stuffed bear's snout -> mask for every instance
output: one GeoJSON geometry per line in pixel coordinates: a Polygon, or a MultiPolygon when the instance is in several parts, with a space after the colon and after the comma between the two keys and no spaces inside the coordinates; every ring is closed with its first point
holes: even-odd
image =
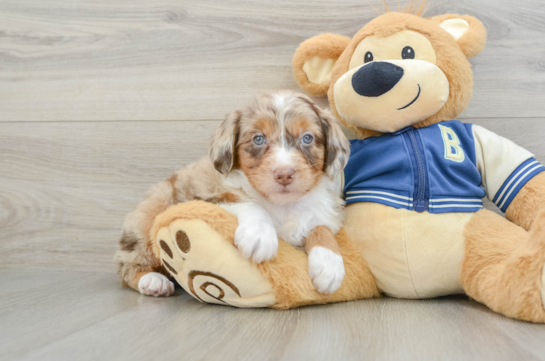
{"type": "Polygon", "coordinates": [[[443,107],[449,96],[449,82],[446,76],[438,66],[428,61],[416,59],[404,60],[395,59],[369,62],[350,69],[335,82],[333,91],[335,108],[340,116],[348,122],[358,127],[385,133],[394,132],[419,122],[435,114],[443,107]]]}
{"type": "Polygon", "coordinates": [[[357,94],[367,97],[378,97],[390,91],[400,80],[403,77],[404,71],[401,67],[389,62],[378,61],[376,62],[372,62],[361,67],[352,77],[352,87],[357,94]]]}

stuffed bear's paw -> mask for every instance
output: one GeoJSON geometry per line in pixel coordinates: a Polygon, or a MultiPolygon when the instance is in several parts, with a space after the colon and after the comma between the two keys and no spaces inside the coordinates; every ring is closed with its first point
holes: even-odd
{"type": "Polygon", "coordinates": [[[157,297],[162,296],[170,296],[174,294],[175,287],[173,282],[172,282],[165,276],[159,273],[151,272],[140,278],[138,285],[139,290],[141,294],[153,296],[157,297]]]}
{"type": "Polygon", "coordinates": [[[309,274],[316,289],[321,293],[330,294],[336,291],[340,286],[345,275],[344,263],[341,255],[339,255],[328,249],[323,247],[319,246],[312,248],[308,256],[309,274]]]}
{"type": "Polygon", "coordinates": [[[239,224],[235,233],[235,244],[245,258],[251,258],[257,263],[259,263],[270,260],[275,257],[278,249],[278,240],[276,231],[271,222],[271,224],[257,220],[252,221],[247,219],[239,224]]]}

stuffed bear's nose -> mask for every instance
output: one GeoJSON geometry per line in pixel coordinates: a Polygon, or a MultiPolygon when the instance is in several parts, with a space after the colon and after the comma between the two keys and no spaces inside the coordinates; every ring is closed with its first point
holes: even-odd
{"type": "Polygon", "coordinates": [[[355,92],[360,95],[368,97],[377,97],[383,95],[395,86],[403,76],[404,73],[403,68],[388,62],[375,61],[363,66],[352,75],[352,85],[355,92]]]}

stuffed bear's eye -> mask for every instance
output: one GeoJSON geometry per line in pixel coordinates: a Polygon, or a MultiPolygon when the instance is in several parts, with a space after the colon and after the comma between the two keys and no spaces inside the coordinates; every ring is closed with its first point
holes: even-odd
{"type": "Polygon", "coordinates": [[[406,46],[402,51],[402,59],[414,59],[415,57],[415,53],[412,47],[408,46],[406,46]]]}
{"type": "Polygon", "coordinates": [[[364,63],[367,63],[373,61],[374,58],[372,53],[369,51],[365,54],[364,59],[364,63]]]}
{"type": "Polygon", "coordinates": [[[259,146],[264,144],[265,140],[264,136],[259,134],[255,136],[254,136],[253,140],[254,144],[259,146]]]}
{"type": "Polygon", "coordinates": [[[309,145],[307,144],[311,144],[313,140],[313,136],[310,134],[305,134],[302,139],[302,141],[303,143],[309,145]]]}

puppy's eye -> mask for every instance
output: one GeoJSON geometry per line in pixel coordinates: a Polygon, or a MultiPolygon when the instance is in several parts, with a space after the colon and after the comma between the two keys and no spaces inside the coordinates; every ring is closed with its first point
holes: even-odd
{"type": "Polygon", "coordinates": [[[364,59],[364,63],[366,63],[370,62],[374,60],[373,54],[369,51],[365,54],[364,59]]]}
{"type": "Polygon", "coordinates": [[[402,51],[402,59],[414,59],[415,57],[415,53],[413,48],[409,46],[406,46],[402,51]]]}
{"type": "Polygon", "coordinates": [[[305,144],[310,144],[312,143],[314,138],[313,137],[313,136],[309,134],[305,134],[302,139],[302,142],[305,144]]]}
{"type": "Polygon", "coordinates": [[[255,135],[253,139],[254,144],[259,146],[264,144],[265,140],[264,136],[260,135],[255,135]]]}

